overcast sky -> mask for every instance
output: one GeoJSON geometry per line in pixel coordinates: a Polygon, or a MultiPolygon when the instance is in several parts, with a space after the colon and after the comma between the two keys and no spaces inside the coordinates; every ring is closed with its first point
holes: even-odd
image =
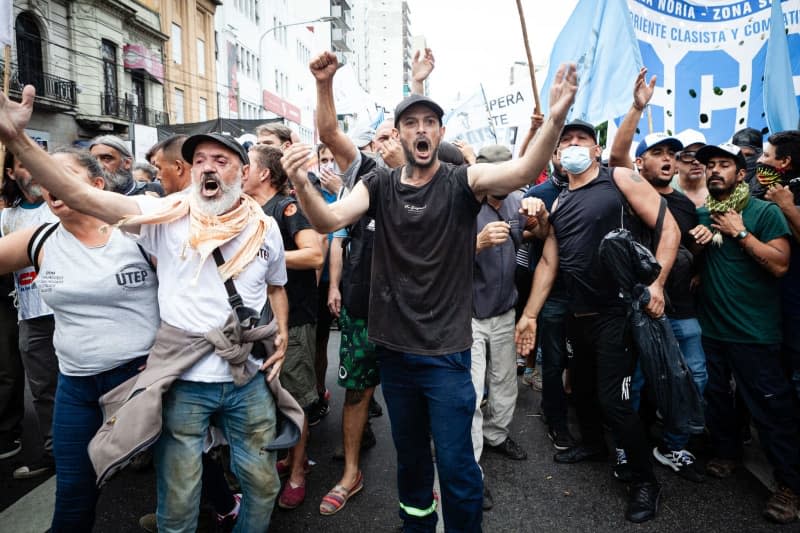
{"type": "MultiPolygon", "coordinates": [[[[423,35],[436,60],[436,67],[430,79],[429,94],[447,108],[456,104],[456,97],[459,91],[464,98],[473,93],[482,81],[486,87],[504,88],[508,83],[511,65],[516,61],[527,61],[515,0],[467,0],[457,1],[408,0],[411,13],[411,28],[414,35],[423,35]]],[[[522,0],[534,64],[546,65],[553,44],[578,0],[522,0]]],[[[536,78],[539,86],[544,82],[545,72],[536,78]]]]}

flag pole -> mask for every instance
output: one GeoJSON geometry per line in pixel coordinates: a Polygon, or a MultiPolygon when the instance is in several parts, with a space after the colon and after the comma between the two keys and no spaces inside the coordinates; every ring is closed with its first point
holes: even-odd
{"type": "Polygon", "coordinates": [[[526,52],[532,87],[535,105],[534,114],[541,114],[539,96],[539,92],[537,86],[535,75],[535,69],[532,57],[528,36],[525,19],[521,2],[521,0],[516,0],[526,52]]]}
{"type": "Polygon", "coordinates": [[[650,105],[647,105],[647,112],[648,130],[648,134],[652,134],[653,132],[653,120],[652,109],[650,105]]]}

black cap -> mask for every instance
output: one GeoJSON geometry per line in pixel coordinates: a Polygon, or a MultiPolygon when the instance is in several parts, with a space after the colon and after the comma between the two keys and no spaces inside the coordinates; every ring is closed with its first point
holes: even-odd
{"type": "Polygon", "coordinates": [[[417,104],[424,105],[435,112],[441,123],[444,112],[442,108],[433,100],[425,96],[417,94],[413,94],[400,102],[396,107],[394,113],[394,124],[397,129],[401,115],[410,107],[417,104]]]}
{"type": "Polygon", "coordinates": [[[561,132],[560,137],[564,135],[568,130],[576,129],[581,130],[591,135],[596,142],[597,140],[597,133],[593,125],[585,121],[579,119],[575,119],[570,122],[564,125],[561,132]]]}
{"type": "Polygon", "coordinates": [[[707,145],[701,148],[697,151],[695,156],[697,160],[705,166],[708,162],[712,157],[721,157],[731,159],[735,161],[738,169],[745,169],[747,164],[740,147],[729,143],[724,143],[717,146],[713,145],[707,145]]]}
{"type": "Polygon", "coordinates": [[[437,154],[440,161],[450,163],[456,165],[462,165],[465,163],[462,152],[454,145],[446,141],[441,141],[438,148],[437,154]]]}
{"type": "Polygon", "coordinates": [[[234,137],[215,132],[211,133],[191,135],[184,143],[181,150],[182,155],[184,159],[191,164],[193,159],[193,155],[197,146],[201,143],[206,141],[213,142],[220,144],[231,150],[237,154],[244,165],[249,165],[249,158],[247,152],[239,142],[234,137]]]}

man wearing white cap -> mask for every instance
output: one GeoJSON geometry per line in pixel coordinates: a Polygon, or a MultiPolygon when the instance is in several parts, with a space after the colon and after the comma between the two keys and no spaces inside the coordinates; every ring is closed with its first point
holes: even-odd
{"type": "Polygon", "coordinates": [[[696,152],[706,144],[706,137],[700,132],[692,129],[688,129],[681,132],[676,136],[684,147],[677,155],[677,176],[673,179],[671,186],[684,194],[698,207],[704,205],[708,192],[704,179],[705,173],[705,167],[697,161],[695,157],[696,152]]]}

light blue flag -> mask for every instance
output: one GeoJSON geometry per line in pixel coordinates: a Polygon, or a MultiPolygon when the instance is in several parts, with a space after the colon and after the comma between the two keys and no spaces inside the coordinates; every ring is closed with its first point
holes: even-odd
{"type": "Polygon", "coordinates": [[[580,0],[555,43],[551,54],[547,78],[542,86],[540,99],[543,113],[547,114],[549,109],[549,91],[559,65],[566,62],[577,63],[579,87],[574,104],[568,116],[568,120],[579,119],[595,124],[625,114],[632,103],[632,87],[642,65],[641,54],[631,21],[626,0],[580,0]]]}
{"type": "Polygon", "coordinates": [[[767,126],[772,133],[789,130],[797,129],[800,118],[795,93],[788,43],[780,0],[773,0],[771,11],[770,30],[765,62],[763,88],[763,104],[767,126]]]}

